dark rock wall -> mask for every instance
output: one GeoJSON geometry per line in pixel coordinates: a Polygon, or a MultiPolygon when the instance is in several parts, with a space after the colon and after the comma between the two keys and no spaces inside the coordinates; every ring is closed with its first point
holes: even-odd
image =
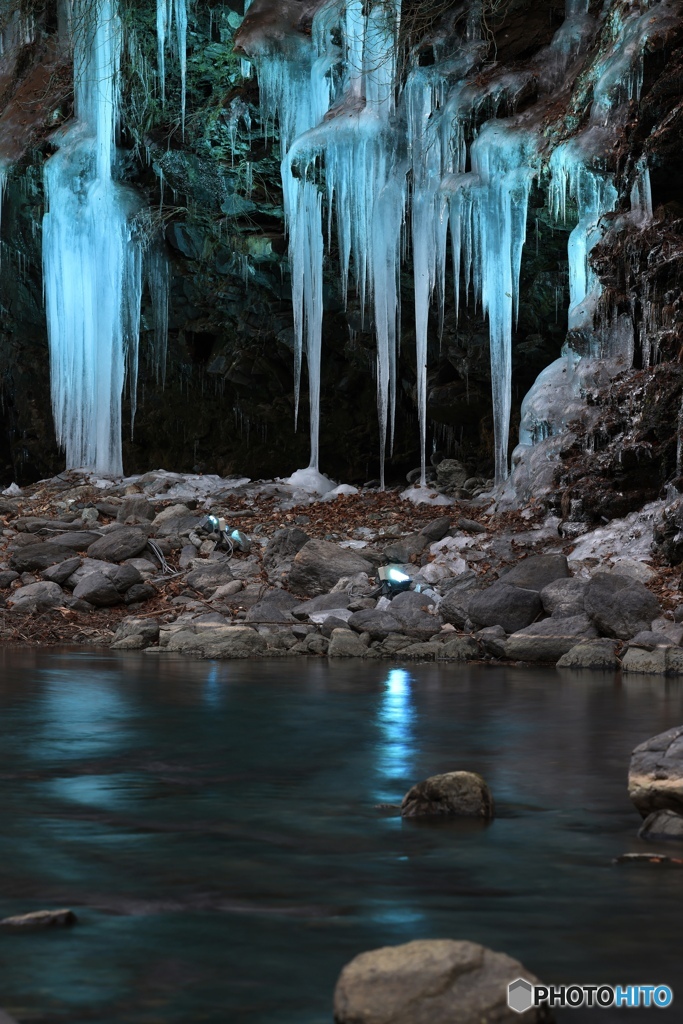
{"type": "MultiPolygon", "coordinates": [[[[172,276],[167,372],[163,384],[154,357],[154,317],[150,294],[144,296],[137,414],[133,434],[124,415],[124,463],[127,473],[157,467],[259,476],[290,473],[308,460],[307,381],[303,373],[298,433],[294,429],[293,328],[279,173],[279,147],[273,126],[259,122],[257,80],[243,79],[233,41],[243,11],[240,0],[222,5],[198,0],[190,14],[186,131],[181,133],[179,69],[175,57],[167,57],[167,102],[164,109],[153,89],[156,54],[154,3],[129,1],[124,13],[129,42],[122,101],[121,176],[145,198],[152,213],[145,228],[168,255],[172,276]]],[[[50,103],[32,108],[13,159],[3,210],[0,296],[0,481],[27,481],[62,469],[49,411],[49,367],[41,281],[42,164],[51,152],[50,131],[71,113],[62,58],[50,103]]],[[[595,253],[595,263],[605,283],[608,310],[630,312],[640,337],[656,338],[656,361],[676,364],[683,343],[680,292],[683,210],[681,190],[681,50],[673,42],[669,50],[648,55],[642,99],[636,106],[618,163],[625,180],[644,149],[651,165],[656,217],[648,232],[627,232],[595,253]]],[[[328,267],[322,374],[321,469],[341,479],[361,482],[378,475],[378,449],[372,324],[362,323],[357,300],[342,308],[333,252],[328,267]]],[[[450,304],[441,339],[435,316],[431,335],[428,404],[433,446],[464,458],[480,474],[490,473],[493,436],[487,326],[478,310],[464,309],[457,323],[450,304]]],[[[521,304],[513,351],[513,444],[521,400],[539,372],[558,356],[566,334],[568,226],[552,224],[540,186],[533,196],[522,269],[521,304]]],[[[497,61],[516,67],[534,57],[563,20],[563,4],[512,1],[493,24],[497,61]]],[[[403,278],[403,323],[396,444],[387,478],[401,479],[419,461],[412,317],[412,282],[408,265],[403,278]]],[[[657,456],[634,488],[639,499],[653,493],[674,471],[680,385],[673,365],[661,394],[667,410],[658,424],[657,456]]],[[[21,68],[2,85],[3,120],[15,119],[21,92],[55,34],[47,9],[38,28],[39,41],[22,54],[21,68]]],[[[643,399],[618,412],[627,435],[656,399],[665,376],[659,365],[638,393],[643,399]]],[[[290,6],[305,30],[310,6],[291,0],[290,6]]],[[[614,397],[608,396],[605,417],[614,423],[614,397]]],[[[562,488],[576,487],[569,464],[562,488]]],[[[558,98],[558,118],[570,99],[558,98]]]]}

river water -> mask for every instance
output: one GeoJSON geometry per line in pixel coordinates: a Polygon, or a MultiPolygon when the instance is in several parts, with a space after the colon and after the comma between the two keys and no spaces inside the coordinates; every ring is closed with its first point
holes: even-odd
{"type": "MultiPolygon", "coordinates": [[[[626,794],[629,753],[641,740],[683,721],[683,682],[495,667],[413,666],[315,660],[221,663],[146,655],[5,649],[0,652],[0,916],[68,905],[80,920],[71,930],[0,934],[0,1004],[23,1024],[330,1024],[332,991],[341,967],[360,951],[419,938],[446,937],[477,941],[518,958],[547,983],[671,984],[682,978],[680,917],[682,873],[675,869],[612,864],[618,854],[652,848],[635,838],[640,820],[626,794]],[[479,771],[489,781],[499,812],[493,824],[404,822],[375,806],[398,801],[415,780],[456,768],[479,771]]],[[[569,1010],[557,1016],[562,1021],[661,1020],[666,1011],[569,1010]]]]}

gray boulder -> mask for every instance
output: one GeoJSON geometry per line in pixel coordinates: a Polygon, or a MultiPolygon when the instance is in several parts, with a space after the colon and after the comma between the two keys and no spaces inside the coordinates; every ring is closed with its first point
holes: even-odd
{"type": "Polygon", "coordinates": [[[589,640],[597,637],[597,632],[586,614],[571,617],[559,619],[553,617],[533,624],[511,635],[505,644],[506,657],[512,660],[523,661],[539,661],[553,663],[578,644],[579,640],[589,640]]]}
{"type": "Polygon", "coordinates": [[[0,589],[8,589],[14,581],[19,578],[19,573],[12,570],[0,571],[0,589]]]}
{"type": "Polygon", "coordinates": [[[118,510],[116,518],[117,522],[124,523],[127,519],[132,518],[142,521],[150,521],[155,519],[155,511],[153,506],[148,499],[141,495],[137,496],[129,496],[124,498],[118,510]]]}
{"type": "Polygon", "coordinates": [[[400,659],[425,661],[433,661],[437,659],[442,649],[442,645],[437,642],[422,642],[418,643],[409,643],[406,647],[402,648],[398,656],[400,659]]]}
{"type": "Polygon", "coordinates": [[[124,598],[125,604],[134,604],[148,600],[156,596],[157,592],[154,586],[147,582],[132,585],[125,593],[124,598]]]}
{"type": "Polygon", "coordinates": [[[350,577],[359,573],[374,574],[373,564],[351,549],[344,549],[333,543],[321,540],[309,540],[299,551],[294,558],[288,580],[289,588],[294,592],[310,597],[329,592],[342,577],[350,577]]]}
{"type": "Polygon", "coordinates": [[[217,588],[232,581],[233,577],[229,563],[225,561],[208,561],[203,565],[190,572],[186,578],[187,585],[196,590],[204,596],[211,596],[217,588]]]}
{"type": "Polygon", "coordinates": [[[457,771],[433,776],[412,787],[404,797],[401,806],[401,815],[406,818],[421,817],[463,817],[492,818],[494,814],[494,802],[486,782],[479,774],[466,771],[457,771]]]}
{"type": "Polygon", "coordinates": [[[640,632],[650,630],[651,622],[660,615],[661,611],[658,601],[650,591],[640,582],[616,574],[598,573],[590,580],[586,588],[584,600],[586,612],[591,618],[601,634],[621,639],[630,639],[640,632]]]}
{"type": "Polygon", "coordinates": [[[166,647],[167,651],[189,655],[197,658],[218,659],[241,659],[263,656],[268,648],[266,638],[251,628],[235,626],[227,626],[203,630],[197,633],[189,631],[173,632],[166,647]]]}
{"type": "Polygon", "coordinates": [[[78,530],[72,532],[64,533],[59,535],[58,539],[46,541],[46,545],[56,544],[60,547],[65,547],[75,551],[84,551],[90,547],[93,543],[99,539],[101,535],[98,533],[78,530]]]}
{"type": "Polygon", "coordinates": [[[393,612],[406,613],[408,610],[425,612],[434,607],[435,599],[423,593],[416,591],[405,591],[396,595],[391,602],[391,608],[393,612]]]}
{"type": "Polygon", "coordinates": [[[264,565],[269,566],[277,562],[293,559],[298,552],[310,539],[305,532],[297,528],[284,528],[275,532],[268,543],[263,556],[264,565]]]}
{"type": "Polygon", "coordinates": [[[493,626],[484,628],[476,633],[476,638],[481,644],[485,653],[493,658],[501,658],[505,657],[505,644],[507,637],[504,629],[500,626],[493,626]]]}
{"type": "Polygon", "coordinates": [[[372,640],[384,640],[390,633],[402,633],[403,625],[398,616],[393,615],[391,611],[380,611],[373,609],[367,609],[352,614],[348,621],[348,626],[358,633],[368,633],[372,640]]]}
{"type": "Polygon", "coordinates": [[[482,659],[482,651],[476,640],[468,636],[463,637],[457,637],[442,644],[437,654],[437,659],[447,661],[460,661],[464,662],[482,659]]]}
{"type": "Polygon", "coordinates": [[[650,651],[654,650],[661,647],[670,647],[675,646],[672,640],[666,634],[662,633],[645,630],[636,634],[628,643],[628,648],[637,647],[650,651]]]}
{"type": "Polygon", "coordinates": [[[262,600],[251,607],[246,613],[246,621],[250,622],[268,624],[276,624],[291,623],[295,621],[291,611],[298,604],[298,598],[281,589],[273,589],[264,596],[262,600]]]}
{"type": "Polygon", "coordinates": [[[130,650],[137,650],[146,648],[158,641],[159,635],[159,623],[152,619],[141,619],[130,617],[123,620],[119,625],[111,645],[113,649],[130,650]]]}
{"type": "Polygon", "coordinates": [[[121,562],[128,558],[132,558],[140,554],[147,545],[147,533],[139,528],[123,526],[110,531],[88,547],[87,552],[89,558],[113,562],[121,562]]]}
{"type": "Polygon", "coordinates": [[[350,629],[334,629],[332,632],[327,652],[329,658],[348,658],[353,657],[366,658],[369,652],[367,646],[360,637],[350,629]]]}
{"type": "Polygon", "coordinates": [[[108,575],[100,572],[92,572],[78,583],[73,592],[74,598],[88,602],[96,607],[109,607],[122,603],[123,599],[122,595],[108,575]]]}
{"type": "Polygon", "coordinates": [[[44,611],[63,605],[65,596],[59,584],[41,581],[19,588],[12,593],[8,599],[8,605],[16,612],[37,612],[44,611]]]}
{"type": "Polygon", "coordinates": [[[437,481],[439,489],[444,491],[448,491],[456,489],[462,489],[470,474],[465,466],[457,460],[449,459],[443,459],[436,468],[437,481]]]}
{"type": "Polygon", "coordinates": [[[19,573],[38,571],[42,571],[54,565],[73,557],[73,552],[71,548],[54,543],[41,543],[24,546],[12,552],[10,559],[10,567],[19,573]]]}
{"type": "Polygon", "coordinates": [[[576,578],[569,577],[556,580],[544,587],[540,594],[544,610],[551,616],[566,618],[585,613],[584,596],[588,581],[576,578]]]}
{"type": "Polygon", "coordinates": [[[678,813],[683,813],[683,726],[678,726],[652,737],[636,747],[631,756],[628,779],[628,794],[638,810],[644,818],[654,811],[661,810],[672,810],[678,813]]]}
{"type": "Polygon", "coordinates": [[[298,604],[291,608],[291,612],[294,617],[298,619],[305,620],[309,615],[325,611],[342,610],[348,609],[351,602],[350,595],[338,592],[318,596],[307,601],[298,604]]]}
{"type": "Polygon", "coordinates": [[[116,567],[115,571],[111,574],[110,578],[116,588],[120,593],[124,593],[132,587],[143,583],[143,579],[139,571],[131,564],[121,565],[116,567]]]}
{"type": "Polygon", "coordinates": [[[549,554],[547,555],[534,555],[525,559],[503,575],[500,580],[508,586],[515,586],[527,590],[535,590],[539,593],[556,580],[566,578],[570,576],[567,560],[565,555],[549,554]]]}
{"type": "Polygon", "coordinates": [[[61,586],[64,584],[81,565],[81,558],[76,556],[44,570],[41,574],[44,580],[56,583],[61,586]]]}
{"type": "MultiPolygon", "coordinates": [[[[334,1024],[495,1024],[518,1024],[519,1014],[508,1007],[508,986],[521,977],[535,985],[541,982],[518,961],[472,942],[439,939],[435,940],[416,940],[404,945],[380,948],[360,954],[343,969],[334,992],[334,1024]]],[[[532,1008],[523,1015],[526,1024],[543,1024],[552,1020],[546,1009],[532,1008]]]]}
{"type": "Polygon", "coordinates": [[[639,838],[650,841],[683,841],[683,815],[670,810],[652,812],[644,821],[638,833],[639,838]]]}
{"type": "Polygon", "coordinates": [[[618,670],[619,664],[615,649],[615,641],[601,638],[582,642],[573,647],[558,660],[557,669],[566,668],[614,672],[618,670]]]}
{"type": "Polygon", "coordinates": [[[510,586],[500,580],[487,589],[473,594],[468,603],[469,618],[479,627],[501,625],[507,633],[514,633],[528,626],[544,612],[539,594],[535,589],[526,590],[516,586],[510,586]]]}
{"type": "Polygon", "coordinates": [[[622,660],[622,671],[625,673],[655,675],[667,675],[667,649],[662,647],[647,649],[639,647],[630,647],[625,653],[622,660]]]}

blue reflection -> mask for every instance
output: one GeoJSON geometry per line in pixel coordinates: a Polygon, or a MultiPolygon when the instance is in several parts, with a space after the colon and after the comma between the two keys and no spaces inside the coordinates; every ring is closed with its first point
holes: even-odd
{"type": "Polygon", "coordinates": [[[78,677],[71,671],[52,669],[41,673],[46,684],[39,703],[39,718],[43,739],[32,747],[31,755],[41,760],[56,757],[67,759],[107,755],[130,741],[131,725],[136,715],[131,703],[123,697],[118,686],[119,680],[115,675],[103,673],[97,677],[89,671],[78,677]]]}
{"type": "Polygon", "coordinates": [[[386,789],[382,788],[377,796],[380,802],[393,802],[401,798],[412,781],[415,751],[415,742],[413,732],[415,713],[412,702],[410,673],[404,669],[392,669],[389,673],[378,713],[378,722],[382,735],[377,754],[377,769],[381,783],[388,784],[386,789]]]}
{"type": "Polygon", "coordinates": [[[216,708],[221,706],[222,702],[223,691],[219,681],[219,666],[213,663],[207,671],[203,693],[205,703],[210,707],[216,708]]]}

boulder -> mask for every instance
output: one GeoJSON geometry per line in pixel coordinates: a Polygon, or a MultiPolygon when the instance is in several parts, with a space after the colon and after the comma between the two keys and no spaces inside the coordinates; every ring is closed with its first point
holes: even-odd
{"type": "Polygon", "coordinates": [[[650,841],[676,841],[683,842],[683,815],[670,810],[653,811],[644,821],[638,833],[639,838],[650,841]]]}
{"type": "Polygon", "coordinates": [[[73,557],[44,570],[41,574],[44,580],[55,583],[61,586],[66,582],[81,565],[81,557],[73,557]]]}
{"type": "Polygon", "coordinates": [[[126,604],[132,604],[148,600],[156,596],[157,592],[154,586],[147,582],[132,585],[125,593],[124,598],[126,604]]]}
{"type": "Polygon", "coordinates": [[[166,507],[155,516],[151,523],[156,527],[158,527],[169,521],[183,516],[187,516],[191,514],[191,510],[187,505],[179,503],[166,507]]]}
{"type": "Polygon", "coordinates": [[[77,531],[59,534],[58,538],[47,540],[45,545],[55,545],[68,548],[72,551],[84,551],[100,538],[101,534],[95,532],[77,531]]]}
{"type": "Polygon", "coordinates": [[[8,605],[16,612],[23,612],[27,613],[44,611],[63,605],[65,596],[60,586],[52,582],[37,582],[19,588],[12,593],[8,599],[8,605]]]}
{"type": "Polygon", "coordinates": [[[291,608],[292,615],[297,619],[304,620],[311,615],[319,612],[348,609],[351,602],[350,595],[336,592],[319,596],[298,604],[291,608]]]}
{"type": "Polygon", "coordinates": [[[457,460],[449,459],[443,459],[436,468],[438,488],[443,491],[450,491],[456,489],[462,489],[470,474],[465,466],[457,460]]]}
{"type": "Polygon", "coordinates": [[[528,557],[501,576],[501,581],[508,586],[515,586],[525,590],[542,591],[554,581],[570,576],[567,559],[564,555],[549,554],[547,555],[533,555],[528,557]]]}
{"type": "Polygon", "coordinates": [[[534,589],[525,589],[498,581],[485,590],[476,592],[469,598],[468,605],[469,618],[479,627],[501,625],[509,635],[528,626],[544,612],[538,591],[534,589]]]}
{"type": "Polygon", "coordinates": [[[650,629],[652,621],[660,615],[661,611],[658,601],[642,583],[617,574],[598,573],[589,582],[584,595],[585,611],[591,618],[601,634],[621,639],[630,639],[638,633],[650,629]]]}
{"type": "Polygon", "coordinates": [[[637,647],[650,651],[660,647],[670,647],[675,646],[673,642],[666,634],[652,631],[645,630],[636,634],[628,643],[628,648],[637,647]]]}
{"type": "Polygon", "coordinates": [[[557,668],[570,668],[613,672],[618,670],[619,664],[615,649],[615,641],[607,639],[595,639],[582,642],[573,647],[558,660],[557,668]]]}
{"type": "Polygon", "coordinates": [[[18,572],[11,570],[0,571],[0,589],[8,589],[14,581],[18,579],[20,575],[18,572]]]}
{"type": "Polygon", "coordinates": [[[295,621],[291,611],[299,603],[298,598],[281,589],[273,589],[264,596],[262,600],[253,605],[247,612],[245,621],[266,624],[278,624],[291,623],[295,621]]]}
{"type": "Polygon", "coordinates": [[[129,496],[124,498],[118,510],[116,518],[118,523],[123,523],[130,518],[133,518],[140,521],[148,521],[155,520],[155,513],[154,508],[147,498],[140,496],[129,496]]]}
{"type": "Polygon", "coordinates": [[[424,534],[417,532],[395,541],[386,546],[384,550],[384,557],[386,561],[401,564],[405,564],[409,563],[417,556],[423,552],[430,542],[424,534]]]}
{"type": "Polygon", "coordinates": [[[546,613],[555,617],[567,618],[585,613],[584,596],[588,581],[577,578],[568,577],[556,580],[544,587],[540,594],[542,604],[546,613]]]}
{"type": "Polygon", "coordinates": [[[329,658],[346,658],[353,657],[364,658],[368,656],[368,647],[360,637],[350,629],[334,629],[331,635],[327,653],[329,658]]]}
{"type": "Polygon", "coordinates": [[[123,599],[122,595],[108,575],[101,572],[92,572],[81,580],[74,589],[73,594],[74,598],[88,602],[96,607],[109,607],[122,603],[123,599]]]}
{"type": "Polygon", "coordinates": [[[647,740],[635,748],[631,756],[628,779],[628,789],[631,800],[644,818],[655,810],[672,810],[678,813],[683,813],[683,726],[677,726],[647,740]]]}
{"type": "Polygon", "coordinates": [[[264,565],[269,566],[277,562],[293,559],[296,555],[310,539],[305,532],[297,528],[284,528],[275,532],[266,546],[263,557],[264,565]]]}
{"type": "Polygon", "coordinates": [[[124,593],[132,587],[143,583],[143,579],[139,571],[132,565],[127,564],[118,566],[110,576],[111,581],[120,593],[124,593]]]}
{"type": "Polygon", "coordinates": [[[648,649],[637,647],[632,647],[627,650],[623,657],[621,666],[624,673],[662,675],[667,675],[667,652],[665,648],[648,649]]]}
{"type": "Polygon", "coordinates": [[[581,640],[589,640],[597,637],[597,632],[587,615],[579,615],[560,619],[554,617],[540,621],[512,634],[505,643],[505,653],[507,658],[518,661],[540,661],[553,664],[581,640]]]}
{"type": "Polygon", "coordinates": [[[463,637],[457,637],[440,645],[440,649],[437,655],[438,660],[463,661],[479,660],[482,656],[482,651],[476,641],[471,637],[465,636],[463,637]]]}
{"type": "Polygon", "coordinates": [[[476,638],[482,646],[485,653],[493,658],[501,658],[505,657],[505,644],[507,637],[504,629],[500,626],[493,626],[484,628],[476,633],[476,638]]]}
{"type": "Polygon", "coordinates": [[[341,578],[355,575],[359,573],[374,574],[374,566],[354,550],[341,548],[333,543],[321,540],[309,540],[299,551],[294,558],[288,580],[289,588],[293,591],[310,597],[329,592],[341,578]]]}
{"type": "Polygon", "coordinates": [[[166,647],[166,651],[190,655],[197,658],[224,659],[241,659],[265,655],[267,648],[266,638],[251,628],[236,626],[217,627],[196,633],[184,630],[173,632],[166,647]]]}
{"type": "Polygon", "coordinates": [[[381,611],[374,609],[367,609],[352,614],[348,620],[348,626],[358,633],[368,633],[372,640],[384,640],[390,633],[402,633],[403,625],[400,619],[389,611],[381,611]]]}
{"type": "Polygon", "coordinates": [[[0,927],[6,928],[29,929],[42,929],[56,927],[67,927],[77,923],[77,916],[69,909],[36,911],[29,913],[5,918],[0,921],[0,927]]]}
{"type": "Polygon", "coordinates": [[[220,587],[232,581],[233,577],[229,563],[225,561],[208,561],[203,565],[190,572],[186,578],[187,585],[206,597],[210,596],[220,587]]]}
{"type": "Polygon", "coordinates": [[[406,613],[408,611],[415,611],[426,612],[435,605],[435,599],[422,592],[414,591],[405,591],[396,595],[391,602],[391,608],[392,612],[406,613]]]}
{"type": "Polygon", "coordinates": [[[73,557],[73,552],[71,548],[54,543],[39,543],[23,546],[13,552],[10,559],[10,567],[19,573],[41,571],[73,557]]]}
{"type": "Polygon", "coordinates": [[[88,547],[87,554],[89,558],[114,562],[121,562],[128,558],[132,558],[140,554],[147,545],[147,533],[139,528],[122,526],[108,532],[88,547]]]}
{"type": "Polygon", "coordinates": [[[320,630],[323,636],[330,639],[334,630],[339,629],[349,631],[347,620],[335,615],[332,611],[324,620],[320,626],[320,630]]]}
{"type": "Polygon", "coordinates": [[[401,815],[406,818],[421,817],[473,817],[490,819],[494,816],[494,802],[486,782],[479,774],[466,771],[456,771],[433,776],[413,786],[404,797],[401,806],[401,815]]]}
{"type": "MultiPolygon", "coordinates": [[[[518,1024],[520,1015],[508,1007],[508,986],[521,977],[535,985],[541,983],[520,962],[475,943],[445,939],[431,940],[422,939],[398,946],[381,948],[360,954],[343,969],[334,992],[334,1024],[495,1024],[518,1024]]],[[[525,1024],[541,1024],[553,1020],[546,1008],[532,1008],[524,1014],[525,1024]]]]}
{"type": "Polygon", "coordinates": [[[159,623],[153,619],[140,619],[133,617],[127,617],[119,625],[111,645],[115,649],[129,650],[144,649],[157,642],[159,637],[159,623]]]}
{"type": "Polygon", "coordinates": [[[409,660],[435,661],[442,651],[442,644],[437,642],[422,642],[420,643],[410,643],[402,649],[398,655],[399,658],[409,660]]]}

